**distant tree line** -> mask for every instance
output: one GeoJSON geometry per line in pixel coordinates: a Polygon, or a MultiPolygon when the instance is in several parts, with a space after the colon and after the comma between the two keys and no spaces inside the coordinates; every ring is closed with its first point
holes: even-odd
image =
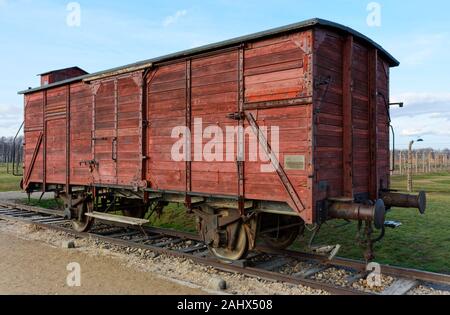
{"type": "Polygon", "coordinates": [[[23,136],[19,136],[14,142],[14,137],[0,137],[0,162],[6,166],[8,173],[12,173],[19,174],[22,172],[23,157],[23,140],[24,142],[23,136]],[[14,170],[12,169],[14,164],[14,170]]]}

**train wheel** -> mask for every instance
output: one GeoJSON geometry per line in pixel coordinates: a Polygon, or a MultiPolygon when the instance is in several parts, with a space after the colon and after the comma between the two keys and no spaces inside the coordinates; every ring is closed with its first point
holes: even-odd
{"type": "Polygon", "coordinates": [[[270,218],[277,220],[276,223],[277,228],[271,228],[269,232],[261,234],[261,238],[267,246],[273,249],[279,250],[283,250],[289,247],[293,244],[300,234],[303,234],[304,230],[304,223],[300,218],[287,216],[270,216],[270,218]]]}
{"type": "Polygon", "coordinates": [[[86,213],[94,211],[93,210],[93,204],[92,200],[88,199],[78,206],[78,211],[81,212],[81,220],[79,219],[73,219],[72,222],[72,226],[75,231],[81,233],[88,232],[91,228],[94,221],[94,219],[85,215],[86,213]]]}
{"type": "MultiPolygon", "coordinates": [[[[236,261],[242,259],[246,257],[248,253],[248,239],[246,231],[244,226],[241,221],[234,224],[228,227],[229,230],[233,230],[237,229],[236,234],[237,232],[236,239],[234,249],[231,249],[227,246],[220,247],[216,248],[211,246],[209,248],[210,252],[216,257],[222,260],[232,261],[236,261]]],[[[223,212],[227,213],[226,209],[225,211],[219,212],[219,214],[223,212]]]]}

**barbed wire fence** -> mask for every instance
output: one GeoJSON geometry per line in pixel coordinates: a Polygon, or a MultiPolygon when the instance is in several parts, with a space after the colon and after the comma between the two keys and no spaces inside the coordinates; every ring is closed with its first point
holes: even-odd
{"type": "Polygon", "coordinates": [[[394,154],[391,150],[391,163],[392,175],[407,175],[410,163],[411,163],[412,174],[425,174],[445,172],[450,172],[450,150],[442,150],[424,149],[422,150],[413,150],[411,153],[411,161],[409,161],[409,154],[408,150],[396,150],[394,154]],[[395,160],[395,168],[393,164],[395,160]]]}

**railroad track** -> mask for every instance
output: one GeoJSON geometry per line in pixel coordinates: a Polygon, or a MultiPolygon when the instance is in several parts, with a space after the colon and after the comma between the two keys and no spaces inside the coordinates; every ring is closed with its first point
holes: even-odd
{"type": "Polygon", "coordinates": [[[319,255],[286,250],[278,251],[260,247],[245,260],[231,263],[220,261],[210,255],[207,247],[200,239],[198,235],[171,230],[154,228],[133,229],[121,226],[101,223],[97,223],[90,233],[79,233],[71,230],[71,222],[63,218],[61,211],[45,209],[22,205],[0,202],[0,220],[15,221],[29,223],[51,230],[66,233],[81,238],[88,238],[122,247],[146,250],[159,254],[188,259],[200,264],[213,267],[220,271],[243,274],[271,281],[277,281],[295,285],[301,285],[339,295],[368,295],[372,294],[393,295],[405,295],[419,287],[431,288],[435,290],[450,291],[450,275],[433,273],[384,265],[381,269],[382,276],[388,279],[384,285],[384,289],[376,291],[364,286],[364,280],[367,276],[366,266],[364,262],[340,258],[335,258],[332,262],[319,255]]]}

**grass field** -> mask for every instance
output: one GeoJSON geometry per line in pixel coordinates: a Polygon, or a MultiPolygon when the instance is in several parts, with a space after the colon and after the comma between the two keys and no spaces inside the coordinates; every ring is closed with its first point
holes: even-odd
{"type": "MultiPolygon", "coordinates": [[[[387,219],[402,222],[402,226],[394,230],[388,229],[385,239],[376,245],[376,261],[380,263],[396,265],[433,271],[450,273],[450,173],[443,173],[439,174],[423,175],[414,177],[415,191],[424,190],[428,192],[428,206],[427,213],[423,216],[415,209],[393,209],[388,215],[387,219]]],[[[333,221],[323,226],[315,243],[319,244],[342,244],[342,249],[338,256],[356,259],[362,259],[364,250],[355,245],[356,223],[342,227],[343,222],[333,221]]],[[[195,217],[187,216],[183,207],[170,204],[161,218],[152,218],[152,226],[176,229],[195,233],[195,217]]],[[[0,165],[0,191],[19,191],[20,178],[7,174],[5,165],[0,165]]],[[[406,190],[406,177],[397,176],[393,178],[392,188],[402,191],[406,190]]],[[[305,250],[309,240],[308,235],[296,243],[294,247],[305,250]]],[[[55,207],[56,203],[52,201],[44,201],[40,204],[36,200],[32,200],[33,205],[39,205],[45,207],[55,207]]]]}
{"type": "Polygon", "coordinates": [[[0,192],[16,191],[20,191],[20,185],[21,177],[17,177],[12,175],[13,174],[7,174],[7,168],[6,164],[1,163],[0,166],[0,192]]]}
{"type": "MultiPolygon", "coordinates": [[[[428,205],[426,214],[422,216],[416,209],[394,209],[388,214],[387,219],[402,222],[402,226],[396,229],[387,229],[385,238],[376,245],[376,261],[385,264],[389,264],[438,272],[450,273],[450,173],[415,176],[414,183],[417,191],[423,190],[427,191],[428,205]]],[[[344,257],[357,259],[362,257],[364,251],[355,246],[356,224],[342,228],[334,228],[339,222],[331,222],[326,226],[324,226],[318,239],[319,243],[342,244],[343,248],[339,255],[344,257]]],[[[391,188],[406,191],[406,177],[393,177],[391,188]]],[[[305,248],[304,239],[298,246],[305,248]]]]}

